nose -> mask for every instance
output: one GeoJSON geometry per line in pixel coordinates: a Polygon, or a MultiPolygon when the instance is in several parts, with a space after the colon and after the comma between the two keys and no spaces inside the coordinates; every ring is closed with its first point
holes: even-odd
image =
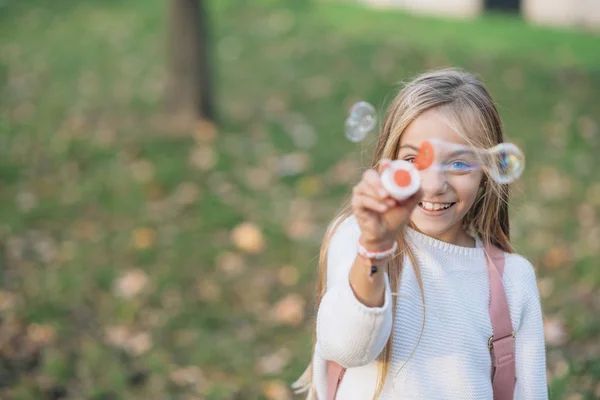
{"type": "Polygon", "coordinates": [[[425,199],[433,199],[439,195],[447,192],[449,186],[446,174],[442,168],[435,168],[435,164],[433,166],[420,171],[421,182],[421,186],[423,193],[425,199]]]}

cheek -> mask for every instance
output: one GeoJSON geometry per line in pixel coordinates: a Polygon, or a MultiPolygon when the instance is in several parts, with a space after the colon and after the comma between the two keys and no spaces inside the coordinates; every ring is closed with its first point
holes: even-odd
{"type": "Polygon", "coordinates": [[[457,179],[455,183],[454,187],[461,201],[469,205],[476,199],[479,189],[479,180],[467,177],[458,177],[463,179],[457,179]]]}

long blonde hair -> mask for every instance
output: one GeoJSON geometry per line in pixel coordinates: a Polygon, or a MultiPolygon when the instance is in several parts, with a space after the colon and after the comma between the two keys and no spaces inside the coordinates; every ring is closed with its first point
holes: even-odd
{"type": "MultiPolygon", "coordinates": [[[[408,125],[425,111],[436,108],[444,117],[444,121],[470,145],[480,148],[488,148],[503,142],[503,132],[500,118],[496,107],[489,93],[483,84],[472,74],[455,69],[444,69],[423,73],[405,85],[392,102],[386,113],[373,158],[371,168],[376,168],[382,158],[396,159],[399,149],[401,135],[408,125]]],[[[515,252],[510,243],[508,206],[509,192],[508,186],[499,184],[488,177],[487,172],[483,179],[486,183],[475,202],[462,221],[463,227],[469,234],[479,236],[483,243],[488,242],[509,253],[515,252]]],[[[326,289],[327,250],[332,236],[341,222],[352,214],[348,200],[339,213],[327,229],[320,251],[315,307],[318,308],[326,289]]],[[[392,334],[385,347],[378,357],[378,377],[374,400],[379,397],[389,373],[392,345],[392,334]]],[[[415,271],[422,298],[423,311],[425,311],[425,299],[421,274],[414,252],[406,242],[406,234],[403,230],[398,238],[398,254],[406,253],[415,271]]],[[[312,379],[312,361],[300,378],[291,386],[297,389],[296,393],[309,392],[308,399],[317,399],[312,379]]],[[[388,265],[388,276],[392,292],[397,293],[399,289],[404,257],[398,255],[388,265]]],[[[313,355],[316,342],[316,329],[313,341],[313,355]]],[[[396,302],[393,302],[393,315],[395,318],[396,302]]],[[[423,314],[421,337],[423,332],[425,319],[423,314]]]]}

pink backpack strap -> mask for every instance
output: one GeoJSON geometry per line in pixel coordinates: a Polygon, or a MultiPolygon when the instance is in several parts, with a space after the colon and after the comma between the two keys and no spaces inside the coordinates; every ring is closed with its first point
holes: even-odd
{"type": "MultiPolygon", "coordinates": [[[[502,281],[505,262],[505,256],[502,250],[488,243],[485,247],[486,257],[490,278],[490,300],[489,311],[493,330],[493,334],[489,339],[488,344],[492,359],[492,384],[494,396],[493,400],[512,400],[514,395],[515,379],[514,335],[506,295],[502,281]]],[[[335,400],[339,386],[345,373],[346,369],[334,361],[327,361],[328,386],[327,391],[327,400],[335,400]]]]}
{"type": "Polygon", "coordinates": [[[346,369],[339,364],[332,361],[327,361],[327,374],[328,378],[327,395],[327,400],[334,400],[336,396],[339,386],[345,373],[346,369]]]}
{"type": "Polygon", "coordinates": [[[514,345],[515,337],[511,322],[507,299],[502,280],[505,262],[504,251],[488,243],[485,247],[487,257],[491,290],[489,311],[493,330],[493,334],[488,341],[488,346],[490,350],[492,359],[492,381],[494,400],[513,400],[515,385],[515,368],[514,345]]]}

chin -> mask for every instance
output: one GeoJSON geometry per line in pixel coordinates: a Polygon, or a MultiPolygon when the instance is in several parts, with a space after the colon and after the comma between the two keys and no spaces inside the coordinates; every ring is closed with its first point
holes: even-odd
{"type": "Polygon", "coordinates": [[[413,221],[414,226],[422,233],[429,236],[436,237],[441,235],[450,229],[454,225],[447,225],[441,226],[437,224],[434,226],[430,223],[419,223],[413,221]]]}
{"type": "Polygon", "coordinates": [[[448,231],[455,227],[460,220],[458,222],[453,219],[454,218],[450,219],[438,221],[433,221],[426,217],[424,218],[420,218],[419,217],[411,219],[411,221],[418,231],[426,235],[437,238],[444,235],[448,231]]]}
{"type": "MultiPolygon", "coordinates": [[[[447,232],[457,226],[461,226],[463,208],[461,207],[444,216],[434,217],[422,214],[420,209],[416,208],[411,216],[411,221],[418,231],[426,235],[438,238],[442,236],[447,232]]],[[[458,205],[457,203],[454,207],[458,205]]]]}

